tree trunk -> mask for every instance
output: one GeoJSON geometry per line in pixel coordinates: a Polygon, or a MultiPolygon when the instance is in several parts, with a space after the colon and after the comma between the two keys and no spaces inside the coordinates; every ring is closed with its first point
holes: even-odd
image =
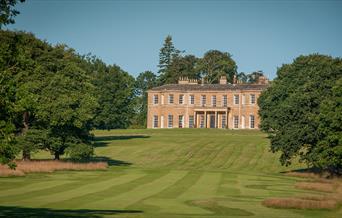
{"type": "Polygon", "coordinates": [[[55,152],[54,157],[55,155],[54,160],[60,160],[60,154],[57,152],[55,152]]]}
{"type": "MultiPolygon", "coordinates": [[[[27,135],[26,134],[29,128],[29,111],[28,113],[27,111],[23,113],[23,126],[21,134],[23,135],[27,135]]],[[[31,159],[30,150],[29,148],[24,145],[23,151],[22,151],[23,153],[22,154],[23,160],[29,160],[31,159]]]]}

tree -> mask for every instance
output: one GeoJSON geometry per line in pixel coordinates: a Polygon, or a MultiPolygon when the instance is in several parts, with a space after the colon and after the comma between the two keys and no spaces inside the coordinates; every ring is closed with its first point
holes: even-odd
{"type": "Polygon", "coordinates": [[[134,87],[134,78],[124,71],[117,65],[108,65],[110,66],[102,65],[101,69],[95,72],[93,84],[95,85],[98,99],[98,104],[101,106],[97,108],[93,122],[94,127],[101,129],[127,128],[130,124],[133,115],[134,115],[133,111],[134,87]]]}
{"type": "Polygon", "coordinates": [[[199,59],[193,55],[187,55],[183,56],[179,55],[179,56],[173,58],[170,65],[168,69],[168,76],[165,81],[165,83],[177,83],[179,78],[182,77],[187,77],[190,79],[200,79],[200,73],[196,70],[197,64],[199,59]]]}
{"type": "Polygon", "coordinates": [[[22,150],[24,159],[29,159],[32,152],[38,149],[48,149],[54,154],[56,159],[69,147],[85,144],[90,146],[89,131],[94,109],[97,105],[94,88],[91,82],[91,77],[81,68],[82,58],[71,49],[63,45],[52,46],[36,38],[31,34],[22,32],[0,31],[0,79],[0,95],[4,97],[0,102],[1,106],[0,113],[1,145],[4,149],[0,155],[4,162],[14,158],[18,147],[22,150]],[[8,144],[12,145],[16,148],[9,148],[8,144]]]}
{"type": "Polygon", "coordinates": [[[159,76],[159,80],[161,85],[166,83],[167,80],[170,76],[169,68],[173,59],[178,56],[181,52],[174,47],[172,40],[172,36],[169,35],[165,38],[163,46],[160,50],[159,57],[159,66],[158,64],[159,70],[158,72],[159,76]]]}
{"type": "Polygon", "coordinates": [[[259,79],[259,77],[264,76],[264,75],[263,71],[259,70],[260,71],[256,71],[251,73],[247,75],[247,82],[250,83],[257,83],[259,79]]]}
{"type": "Polygon", "coordinates": [[[294,157],[299,156],[301,161],[305,162],[310,166],[322,169],[327,169],[335,173],[341,173],[342,165],[342,87],[342,59],[316,54],[313,55],[297,57],[292,64],[287,64],[278,69],[277,76],[268,89],[263,92],[258,100],[261,123],[261,129],[268,133],[271,143],[271,150],[274,152],[281,151],[280,161],[282,164],[289,165],[294,157]]]}
{"type": "MultiPolygon", "coordinates": [[[[0,3],[0,29],[2,29],[2,26],[6,26],[8,24],[12,24],[16,21],[14,21],[14,17],[19,14],[19,11],[15,10],[13,7],[17,4],[18,0],[1,0],[0,3]]],[[[21,3],[25,1],[26,0],[19,0],[21,3]]]]}
{"type": "Polygon", "coordinates": [[[145,71],[145,72],[140,73],[135,82],[136,105],[135,114],[136,114],[135,119],[135,126],[142,127],[146,128],[147,116],[147,90],[151,89],[157,85],[157,77],[153,72],[149,71],[145,71]]]}
{"type": "Polygon", "coordinates": [[[198,66],[198,70],[202,73],[202,77],[209,83],[216,83],[218,82],[220,77],[223,76],[227,76],[228,81],[233,82],[233,78],[237,73],[237,66],[234,60],[232,59],[230,54],[226,52],[222,52],[217,50],[210,50],[204,54],[204,56],[199,62],[198,66]]]}

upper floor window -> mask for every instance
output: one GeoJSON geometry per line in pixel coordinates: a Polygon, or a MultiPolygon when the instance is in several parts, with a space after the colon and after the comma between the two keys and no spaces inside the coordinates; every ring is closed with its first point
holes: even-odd
{"type": "Polygon", "coordinates": [[[213,95],[211,98],[211,103],[213,107],[216,107],[216,95],[213,95]]]}
{"type": "Polygon", "coordinates": [[[195,99],[194,95],[190,95],[189,102],[189,104],[194,105],[195,101],[195,99]]]}
{"type": "Polygon", "coordinates": [[[234,95],[234,104],[239,104],[239,95],[234,95]]]}
{"type": "Polygon", "coordinates": [[[158,95],[154,95],[153,98],[153,104],[158,104],[159,98],[158,100],[158,95]]]}
{"type": "Polygon", "coordinates": [[[180,95],[179,96],[179,104],[183,104],[184,102],[184,95],[182,94],[180,95]]]}
{"type": "Polygon", "coordinates": [[[205,106],[206,104],[206,95],[201,95],[201,106],[205,106]]]}
{"type": "Polygon", "coordinates": [[[222,105],[223,107],[227,107],[227,95],[223,95],[222,98],[222,105]]]}
{"type": "Polygon", "coordinates": [[[169,104],[173,104],[174,102],[174,95],[173,94],[169,94],[168,97],[168,102],[169,104]]]}
{"type": "Polygon", "coordinates": [[[256,98],[255,94],[250,94],[250,104],[255,104],[256,102],[256,98]]]}

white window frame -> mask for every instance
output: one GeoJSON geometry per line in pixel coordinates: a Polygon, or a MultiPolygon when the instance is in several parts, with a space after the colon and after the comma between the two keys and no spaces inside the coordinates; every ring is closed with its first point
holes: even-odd
{"type": "Polygon", "coordinates": [[[250,115],[249,118],[249,128],[251,129],[255,129],[255,116],[254,115],[250,115]]]}
{"type": "Polygon", "coordinates": [[[253,106],[256,102],[256,95],[254,94],[250,94],[250,104],[253,104],[253,106]],[[252,96],[253,96],[253,97],[252,98],[252,96]]]}
{"type": "Polygon", "coordinates": [[[202,108],[204,106],[206,106],[206,95],[201,95],[201,104],[202,108]]]}
{"type": "Polygon", "coordinates": [[[223,95],[222,98],[222,107],[227,107],[228,105],[227,99],[227,95],[223,95]]]}
{"type": "Polygon", "coordinates": [[[168,117],[168,128],[173,128],[173,115],[169,114],[168,117]]]}
{"type": "Polygon", "coordinates": [[[156,94],[154,94],[153,97],[153,104],[156,105],[159,103],[159,96],[156,94]]]}
{"type": "Polygon", "coordinates": [[[194,115],[189,115],[189,128],[194,128],[194,115]]]}
{"type": "Polygon", "coordinates": [[[195,96],[194,95],[190,95],[189,98],[189,103],[190,105],[194,105],[195,103],[195,96]]]}
{"type": "Polygon", "coordinates": [[[178,118],[179,119],[178,122],[178,128],[184,128],[184,115],[179,115],[178,118]]]}
{"type": "Polygon", "coordinates": [[[154,115],[153,118],[153,128],[158,128],[158,123],[159,125],[158,120],[158,115],[154,115]]]}
{"type": "Polygon", "coordinates": [[[240,99],[239,98],[239,94],[234,94],[234,98],[233,96],[234,100],[233,98],[234,104],[235,105],[239,105],[240,101],[239,103],[240,99]]]}
{"type": "Polygon", "coordinates": [[[217,103],[216,95],[212,95],[211,98],[211,103],[213,107],[216,107],[217,103]]]}
{"type": "Polygon", "coordinates": [[[184,104],[184,94],[180,94],[179,97],[179,104],[184,104]]]}
{"type": "Polygon", "coordinates": [[[173,94],[169,94],[168,97],[168,103],[170,104],[174,104],[174,95],[173,94]]]}
{"type": "Polygon", "coordinates": [[[239,127],[239,116],[235,116],[237,115],[233,116],[233,127],[234,129],[238,129],[239,127]]]}
{"type": "Polygon", "coordinates": [[[205,128],[205,116],[206,115],[202,114],[200,116],[200,128],[205,128]]]}
{"type": "Polygon", "coordinates": [[[221,121],[221,128],[226,128],[227,122],[227,118],[226,114],[222,114],[221,121]]]}

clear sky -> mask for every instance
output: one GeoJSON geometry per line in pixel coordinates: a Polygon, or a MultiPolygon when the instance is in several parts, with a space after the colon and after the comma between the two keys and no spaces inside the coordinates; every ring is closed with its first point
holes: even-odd
{"type": "Polygon", "coordinates": [[[338,57],[342,57],[342,1],[307,1],[297,1],[293,0],[283,1],[209,1],[201,0],[197,1],[185,0],[168,1],[164,0],[134,0],[106,0],[75,0],[71,1],[63,0],[27,0],[22,4],[18,4],[16,8],[22,13],[16,17],[16,24],[7,27],[32,32],[40,39],[44,39],[53,44],[58,43],[65,43],[81,54],[91,53],[99,57],[109,64],[116,64],[135,76],[146,70],[157,72],[159,50],[162,46],[164,39],[168,34],[172,35],[174,44],[177,49],[185,50],[187,54],[193,54],[200,58],[208,50],[215,49],[231,53],[238,66],[238,72],[251,72],[257,70],[263,70],[270,78],[274,78],[277,68],[284,63],[289,63],[300,54],[320,53],[338,57]]]}

